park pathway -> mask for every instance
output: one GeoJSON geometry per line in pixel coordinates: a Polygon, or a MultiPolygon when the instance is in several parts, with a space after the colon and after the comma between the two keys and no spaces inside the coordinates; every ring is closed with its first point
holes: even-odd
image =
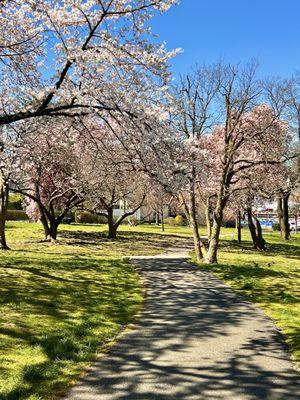
{"type": "Polygon", "coordinates": [[[300,376],[295,370],[287,354],[282,338],[271,321],[262,312],[234,292],[211,274],[186,262],[186,249],[176,249],[172,249],[164,256],[148,257],[138,257],[134,260],[144,280],[147,294],[143,310],[137,325],[126,333],[120,341],[108,354],[101,358],[71,390],[67,399],[72,400],[214,400],[254,399],[265,400],[300,400],[300,376]]]}

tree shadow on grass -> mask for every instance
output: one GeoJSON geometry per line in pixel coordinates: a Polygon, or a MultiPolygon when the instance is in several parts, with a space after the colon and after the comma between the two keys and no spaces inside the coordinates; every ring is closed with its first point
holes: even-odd
{"type": "MultiPolygon", "coordinates": [[[[0,399],[27,399],[31,394],[44,395],[55,392],[65,386],[72,376],[76,376],[80,371],[80,363],[93,360],[97,349],[116,334],[123,325],[131,321],[139,306],[139,288],[136,280],[132,274],[132,266],[127,262],[118,260],[97,259],[93,262],[85,257],[78,259],[72,258],[65,260],[32,260],[32,266],[19,264],[6,266],[7,274],[5,285],[2,281],[2,291],[1,302],[7,311],[11,310],[11,318],[1,320],[0,336],[3,347],[17,353],[22,347],[29,358],[33,349],[39,349],[40,355],[46,356],[46,361],[34,363],[34,358],[18,375],[12,388],[0,395],[0,399]],[[43,330],[43,323],[47,329],[43,330]],[[15,271],[19,272],[16,276],[15,271]]],[[[10,368],[3,367],[3,376],[10,376],[10,368]]]]}
{"type": "Polygon", "coordinates": [[[237,288],[246,291],[248,296],[258,302],[267,303],[276,303],[295,304],[300,302],[300,287],[298,291],[290,286],[292,282],[296,282],[299,277],[299,272],[297,268],[291,268],[287,270],[283,268],[276,268],[277,263],[276,256],[283,256],[287,258],[294,258],[299,259],[299,247],[289,244],[270,244],[265,252],[259,253],[251,247],[251,242],[240,244],[233,242],[223,242],[221,245],[221,251],[229,254],[236,255],[234,261],[231,265],[230,258],[226,264],[209,265],[209,269],[220,275],[223,279],[232,281],[236,283],[237,288]],[[253,257],[249,259],[243,258],[239,259],[238,255],[241,251],[252,256],[259,255],[264,257],[256,261],[253,257]],[[260,280],[269,279],[267,285],[260,280]]]}
{"type": "MultiPolygon", "coordinates": [[[[115,240],[119,241],[126,240],[132,240],[132,238],[142,239],[146,239],[153,238],[153,240],[161,240],[162,238],[167,239],[187,239],[186,236],[177,235],[152,233],[143,232],[125,231],[123,230],[118,232],[117,237],[115,240]]],[[[85,232],[78,230],[79,231],[60,230],[61,237],[76,239],[89,239],[91,238],[96,240],[103,239],[107,239],[107,231],[91,232],[85,232]]]]}
{"type": "MultiPolygon", "coordinates": [[[[268,243],[267,241],[266,247],[266,251],[262,252],[263,255],[272,257],[280,255],[289,258],[300,259],[300,246],[295,245],[291,242],[287,243],[268,243]]],[[[235,240],[230,242],[228,241],[220,241],[220,250],[227,252],[235,252],[240,251],[244,253],[255,254],[260,254],[253,248],[253,244],[251,241],[247,241],[243,240],[244,241],[240,244],[235,240]]]]}
{"type": "Polygon", "coordinates": [[[248,298],[257,303],[272,304],[287,304],[296,306],[300,301],[300,291],[289,293],[289,280],[298,275],[294,274],[281,272],[259,266],[253,266],[253,264],[241,265],[218,264],[209,266],[209,269],[219,275],[223,279],[228,280],[234,283],[236,288],[246,294],[248,298]],[[278,278],[281,280],[269,283],[267,289],[259,280],[264,278],[278,278]]]}
{"type": "Polygon", "coordinates": [[[116,249],[125,254],[129,250],[132,252],[136,250],[139,254],[148,250],[153,252],[154,251],[166,249],[172,245],[179,243],[184,243],[191,240],[183,236],[177,236],[140,232],[120,231],[115,239],[107,239],[107,232],[92,232],[70,231],[61,231],[60,236],[70,245],[78,245],[84,247],[93,247],[109,245],[113,249],[116,245],[116,249]]]}

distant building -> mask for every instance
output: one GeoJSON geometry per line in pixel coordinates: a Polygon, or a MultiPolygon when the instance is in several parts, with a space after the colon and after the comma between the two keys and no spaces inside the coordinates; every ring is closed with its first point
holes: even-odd
{"type": "Polygon", "coordinates": [[[260,207],[257,207],[254,211],[255,216],[257,217],[260,222],[263,229],[272,229],[273,225],[278,223],[277,207],[276,203],[267,203],[260,207]]]}
{"type": "MultiPolygon", "coordinates": [[[[260,206],[261,207],[256,207],[253,211],[255,215],[259,220],[263,229],[272,229],[274,224],[278,224],[279,223],[277,211],[277,205],[274,201],[273,203],[266,203],[260,206]]],[[[300,219],[299,217],[297,222],[294,217],[290,216],[289,221],[291,229],[295,230],[297,226],[298,231],[300,228],[300,219]]],[[[243,220],[243,225],[247,225],[247,220],[243,220]]]]}

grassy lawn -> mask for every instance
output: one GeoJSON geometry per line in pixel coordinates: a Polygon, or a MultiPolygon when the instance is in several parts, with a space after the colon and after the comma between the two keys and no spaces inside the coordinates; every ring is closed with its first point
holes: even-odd
{"type": "Polygon", "coordinates": [[[72,225],[61,226],[58,244],[38,243],[43,236],[41,226],[37,224],[21,223],[8,223],[8,241],[13,250],[0,253],[0,399],[51,399],[64,392],[68,384],[73,381],[95,357],[96,353],[102,351],[109,340],[113,339],[123,326],[132,321],[140,306],[142,299],[140,282],[130,263],[121,259],[124,256],[134,254],[156,254],[163,251],[165,247],[179,240],[180,237],[163,236],[148,229],[123,227],[118,241],[107,241],[104,234],[105,227],[72,225]]]}
{"type": "Polygon", "coordinates": [[[291,351],[294,359],[300,368],[300,234],[294,235],[292,240],[288,242],[283,242],[280,238],[278,232],[264,235],[268,243],[267,252],[259,253],[253,250],[250,241],[250,236],[246,230],[244,230],[244,240],[241,246],[237,242],[226,240],[222,241],[219,257],[219,264],[205,267],[208,268],[225,281],[263,309],[267,315],[273,319],[284,334],[291,351]]]}
{"type": "MultiPolygon", "coordinates": [[[[117,241],[108,241],[105,236],[106,226],[76,225],[63,225],[60,230],[58,244],[39,243],[43,236],[40,224],[18,223],[8,223],[8,241],[13,250],[0,253],[0,399],[7,400],[19,399],[42,400],[54,399],[61,395],[95,357],[104,350],[126,324],[133,320],[141,305],[142,295],[140,282],[130,263],[121,257],[125,256],[157,254],[163,252],[165,248],[191,236],[191,230],[187,227],[177,227],[167,226],[164,233],[155,225],[146,225],[134,227],[122,226],[117,241]]],[[[299,335],[300,317],[299,301],[300,247],[300,236],[285,244],[281,241],[277,232],[266,236],[268,247],[266,253],[258,253],[252,250],[247,230],[241,247],[232,238],[233,229],[223,229],[219,265],[205,266],[263,308],[268,315],[273,318],[282,329],[296,360],[300,361],[300,339],[299,335]]],[[[201,234],[205,236],[205,229],[201,227],[201,234]]]]}

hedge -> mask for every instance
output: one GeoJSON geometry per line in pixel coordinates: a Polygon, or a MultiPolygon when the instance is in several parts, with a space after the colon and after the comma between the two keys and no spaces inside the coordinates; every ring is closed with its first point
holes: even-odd
{"type": "Polygon", "coordinates": [[[7,210],[7,220],[10,221],[27,221],[31,219],[29,217],[24,210],[7,210]]]}

